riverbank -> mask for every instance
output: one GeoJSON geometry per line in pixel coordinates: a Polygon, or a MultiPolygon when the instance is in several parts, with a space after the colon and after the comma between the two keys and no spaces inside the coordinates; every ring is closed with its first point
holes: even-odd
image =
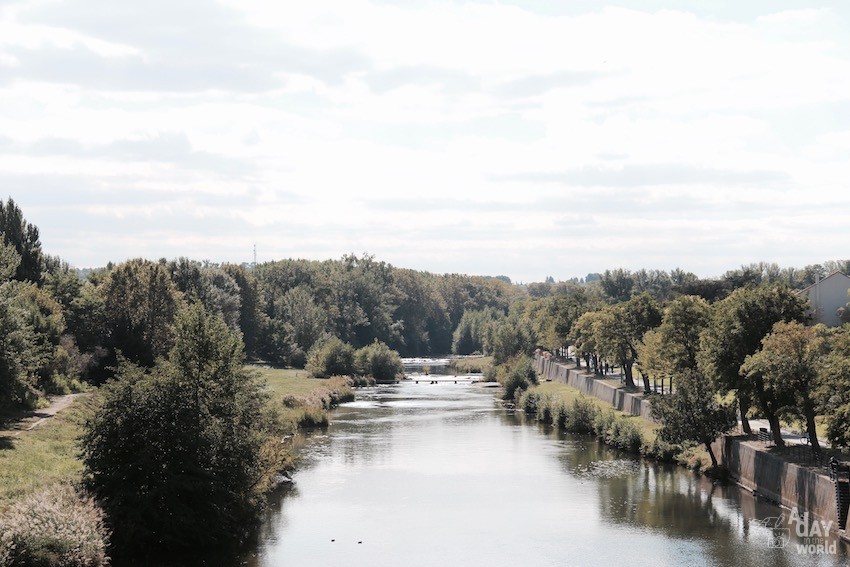
{"type": "MultiPolygon", "coordinates": [[[[20,423],[8,421],[0,438],[0,564],[19,560],[22,552],[36,558],[39,565],[65,565],[69,561],[68,554],[81,553],[81,564],[106,565],[108,519],[99,506],[74,488],[81,484],[84,464],[80,461],[78,441],[83,431],[83,424],[96,408],[98,395],[97,391],[89,395],[70,400],[70,404],[53,415],[39,417],[33,426],[32,416],[21,417],[20,423]],[[57,554],[50,550],[67,550],[57,554]]],[[[285,473],[295,467],[295,456],[301,431],[328,424],[328,410],[342,402],[354,399],[354,380],[343,377],[325,379],[309,378],[304,371],[253,366],[249,370],[258,374],[269,394],[266,417],[283,438],[274,450],[280,482],[288,479],[285,473]]]]}
{"type": "MultiPolygon", "coordinates": [[[[537,352],[534,357],[534,368],[543,381],[537,386],[530,388],[530,392],[539,391],[544,399],[553,395],[546,403],[554,408],[564,407],[568,409],[578,399],[585,399],[600,416],[592,431],[604,443],[665,462],[673,462],[698,472],[703,472],[711,468],[711,460],[706,450],[700,445],[680,447],[662,442],[657,436],[659,425],[650,419],[650,401],[639,394],[626,391],[617,379],[604,379],[576,368],[571,364],[560,361],[548,353],[537,352]]],[[[549,421],[545,411],[536,411],[536,416],[544,421],[549,421]]]]}

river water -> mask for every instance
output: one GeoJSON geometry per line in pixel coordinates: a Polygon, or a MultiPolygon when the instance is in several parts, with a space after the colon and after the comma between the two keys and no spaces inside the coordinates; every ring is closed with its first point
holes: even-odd
{"type": "Polygon", "coordinates": [[[406,381],[398,385],[358,390],[358,400],[335,409],[328,431],[313,435],[302,451],[303,460],[294,476],[295,484],[276,497],[264,521],[255,552],[241,562],[256,567],[309,566],[383,567],[489,566],[661,566],[746,565],[750,566],[845,565],[848,554],[844,543],[826,537],[827,554],[803,554],[795,547],[802,542],[786,522],[779,531],[763,525],[763,519],[790,513],[733,486],[719,486],[682,468],[659,464],[609,449],[590,437],[565,434],[525,420],[495,401],[495,391],[480,384],[406,381]]]}

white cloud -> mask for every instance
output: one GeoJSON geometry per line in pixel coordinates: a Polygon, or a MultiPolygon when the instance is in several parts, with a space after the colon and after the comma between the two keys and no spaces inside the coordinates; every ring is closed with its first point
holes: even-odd
{"type": "Polygon", "coordinates": [[[846,207],[850,124],[823,114],[850,99],[850,59],[843,33],[849,15],[837,1],[811,9],[734,17],[599,4],[579,14],[554,15],[500,3],[330,1],[269,3],[264,1],[115,3],[109,0],[23,0],[0,11],[0,180],[41,230],[46,249],[82,266],[135,255],[245,260],[254,241],[265,254],[323,257],[367,250],[400,265],[430,270],[502,273],[527,281],[554,271],[533,258],[542,249],[563,266],[562,278],[617,266],[671,268],[678,264],[704,275],[720,273],[742,261],[787,259],[807,264],[845,253],[834,244],[848,236],[839,221],[816,221],[846,207]]]}

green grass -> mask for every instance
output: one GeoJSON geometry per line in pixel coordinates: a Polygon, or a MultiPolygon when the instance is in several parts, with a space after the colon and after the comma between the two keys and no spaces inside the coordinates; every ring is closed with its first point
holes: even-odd
{"type": "Polygon", "coordinates": [[[459,374],[483,374],[493,366],[493,356],[472,356],[468,357],[451,359],[449,366],[453,371],[459,374]]]}
{"type": "Polygon", "coordinates": [[[248,368],[258,372],[261,378],[266,381],[273,402],[281,402],[285,396],[307,396],[317,389],[322,388],[328,383],[327,379],[314,378],[310,377],[306,370],[287,368],[275,368],[268,366],[249,365],[248,368]]]}
{"type": "Polygon", "coordinates": [[[0,437],[0,511],[5,510],[11,502],[40,489],[62,482],[74,482],[79,480],[82,470],[82,464],[77,455],[78,450],[76,440],[80,433],[80,420],[90,406],[90,401],[79,397],[70,407],[30,431],[20,431],[17,435],[0,437]]]}
{"type": "MultiPolygon", "coordinates": [[[[43,488],[62,482],[74,482],[80,480],[83,466],[78,457],[77,439],[81,432],[81,418],[91,405],[91,401],[84,398],[78,398],[71,406],[32,430],[13,432],[18,435],[0,434],[0,512],[6,509],[10,503],[43,488]]],[[[326,388],[329,380],[310,378],[304,370],[282,369],[251,365],[251,369],[256,370],[267,383],[273,404],[287,412],[289,408],[283,408],[282,400],[286,396],[307,397],[326,388]]],[[[305,409],[293,410],[292,420],[322,422],[322,418],[316,411],[305,409]]]]}
{"type": "Polygon", "coordinates": [[[583,397],[589,401],[602,411],[611,411],[633,422],[640,430],[647,442],[652,442],[657,436],[659,425],[651,421],[641,417],[621,412],[615,409],[609,404],[599,399],[592,396],[586,396],[577,389],[562,383],[552,382],[543,382],[538,385],[531,388],[530,391],[536,391],[543,395],[550,395],[555,397],[566,403],[571,404],[576,398],[583,397]]]}

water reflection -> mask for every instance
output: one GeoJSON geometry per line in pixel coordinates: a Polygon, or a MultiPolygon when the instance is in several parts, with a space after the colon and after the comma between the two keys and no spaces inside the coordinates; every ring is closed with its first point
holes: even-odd
{"type": "Polygon", "coordinates": [[[735,488],[718,486],[683,469],[642,460],[602,446],[593,437],[564,435],[549,428],[523,423],[522,417],[501,407],[494,399],[493,391],[474,384],[404,384],[360,391],[358,401],[338,409],[326,434],[316,435],[306,447],[295,487],[281,494],[266,516],[255,553],[241,559],[245,564],[259,566],[320,565],[554,565],[843,565],[846,553],[843,543],[837,546],[839,556],[806,557],[791,549],[770,549],[771,530],[753,520],[778,515],[782,510],[735,488]]]}

